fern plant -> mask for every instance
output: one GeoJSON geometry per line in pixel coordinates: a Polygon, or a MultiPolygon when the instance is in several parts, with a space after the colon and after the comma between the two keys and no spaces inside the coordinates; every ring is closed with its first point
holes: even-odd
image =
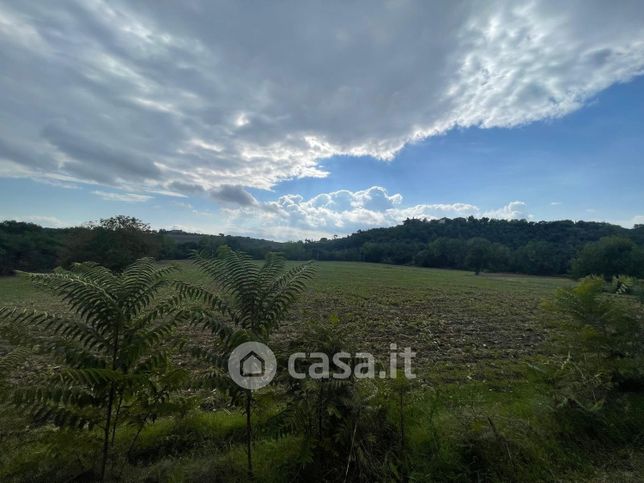
{"type": "Polygon", "coordinates": [[[31,278],[38,285],[58,295],[69,308],[69,314],[60,314],[4,307],[0,308],[0,327],[14,339],[19,328],[25,335],[23,343],[35,343],[27,334],[39,334],[37,348],[50,354],[60,363],[53,376],[48,376],[31,387],[13,390],[8,402],[39,421],[50,422],[63,427],[93,428],[99,426],[102,430],[102,449],[100,463],[100,479],[105,479],[107,461],[110,456],[119,423],[127,419],[145,422],[154,412],[153,406],[162,404],[168,400],[168,388],[176,388],[182,372],[171,370],[168,347],[159,344],[172,333],[178,323],[176,318],[166,316],[173,313],[178,299],[172,294],[161,300],[160,290],[169,285],[167,277],[174,267],[159,268],[151,259],[140,259],[119,274],[93,263],[75,264],[70,271],[60,271],[49,274],[32,274],[31,278]]]}
{"type": "Polygon", "coordinates": [[[307,282],[314,276],[314,267],[310,262],[287,269],[285,259],[277,254],[268,254],[263,265],[254,262],[248,255],[223,247],[216,258],[203,252],[195,254],[193,261],[209,278],[214,286],[210,289],[184,283],[176,285],[181,297],[189,297],[200,304],[184,312],[184,316],[192,323],[207,329],[217,336],[218,344],[210,350],[196,352],[210,363],[212,368],[207,376],[208,382],[227,391],[236,401],[245,396],[247,462],[249,477],[253,476],[252,453],[252,430],[251,417],[253,398],[251,390],[239,388],[228,376],[226,363],[229,353],[241,343],[251,341],[268,343],[272,332],[278,327],[297,298],[305,290],[307,282]]]}
{"type": "Polygon", "coordinates": [[[560,367],[553,371],[545,371],[555,386],[558,399],[565,405],[572,405],[589,414],[598,412],[613,390],[631,387],[641,387],[643,378],[642,363],[644,356],[644,344],[641,305],[633,304],[631,300],[623,300],[627,296],[603,293],[605,285],[603,280],[597,277],[585,277],[576,287],[559,289],[552,300],[545,303],[544,307],[557,315],[562,315],[573,321],[574,338],[570,342],[574,348],[577,342],[581,342],[578,353],[569,354],[560,367]]]}
{"type": "MultiPolygon", "coordinates": [[[[304,458],[301,463],[300,478],[307,481],[386,481],[391,473],[397,474],[399,463],[395,452],[396,440],[396,429],[389,423],[384,406],[377,399],[378,387],[369,381],[358,381],[352,375],[344,380],[332,377],[317,379],[309,378],[299,379],[287,378],[285,382],[288,396],[284,410],[275,416],[273,424],[280,433],[298,433],[303,435],[303,455],[315,454],[315,459],[304,458]]],[[[349,334],[336,315],[332,315],[328,321],[312,322],[290,343],[288,352],[323,353],[331,360],[337,353],[355,354],[349,334]]],[[[306,359],[300,361],[299,372],[308,373],[314,360],[306,359]]],[[[345,360],[353,372],[357,360],[353,357],[345,360]]]]}
{"type": "Polygon", "coordinates": [[[609,335],[611,321],[619,316],[617,307],[613,300],[603,297],[604,281],[597,277],[586,277],[576,286],[572,288],[562,288],[557,291],[553,300],[545,302],[545,308],[556,313],[568,314],[577,323],[588,326],[597,331],[605,338],[609,335]]]}
{"type": "Polygon", "coordinates": [[[559,289],[553,300],[545,303],[545,308],[555,313],[568,316],[579,326],[582,337],[587,349],[593,352],[602,352],[614,359],[620,359],[633,357],[642,353],[642,329],[640,320],[641,314],[633,313],[632,309],[615,295],[607,295],[603,293],[604,281],[596,277],[586,277],[576,287],[559,289]]]}
{"type": "Polygon", "coordinates": [[[18,347],[13,349],[6,354],[0,357],[0,390],[5,391],[9,385],[7,380],[16,367],[20,365],[30,354],[29,349],[22,347],[18,347]]]}

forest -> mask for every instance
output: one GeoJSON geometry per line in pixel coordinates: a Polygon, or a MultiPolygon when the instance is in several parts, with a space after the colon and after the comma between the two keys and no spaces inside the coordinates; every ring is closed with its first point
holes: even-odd
{"type": "Polygon", "coordinates": [[[194,250],[204,250],[214,255],[222,245],[242,251],[257,259],[262,259],[270,252],[278,252],[290,260],[358,261],[427,267],[471,270],[477,273],[482,271],[581,277],[591,274],[600,274],[608,279],[616,275],[644,276],[644,224],[629,229],[607,223],[562,220],[535,222],[523,220],[502,220],[483,218],[464,218],[432,220],[408,219],[398,226],[360,231],[348,236],[289,242],[280,242],[224,234],[212,235],[188,233],[177,230],[152,230],[149,225],[133,217],[120,215],[77,227],[57,229],[45,228],[29,223],[6,221],[0,222],[0,274],[12,274],[15,270],[32,271],[48,270],[80,261],[93,261],[114,269],[120,269],[142,257],[169,260],[187,259],[194,250]]]}

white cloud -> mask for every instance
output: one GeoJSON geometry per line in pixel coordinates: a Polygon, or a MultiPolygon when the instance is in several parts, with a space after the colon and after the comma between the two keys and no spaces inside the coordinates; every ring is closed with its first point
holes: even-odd
{"type": "Polygon", "coordinates": [[[556,201],[552,201],[551,203],[550,201],[550,206],[561,206],[562,204],[562,202],[556,201]]]}
{"type": "Polygon", "coordinates": [[[213,231],[206,229],[205,231],[203,226],[199,225],[185,224],[173,224],[169,225],[163,225],[156,228],[167,230],[179,230],[190,233],[203,234],[212,234],[213,231]]]}
{"type": "Polygon", "coordinates": [[[99,191],[93,191],[92,194],[98,196],[104,200],[108,201],[131,202],[144,202],[150,200],[152,196],[130,193],[119,193],[99,191]]]}
{"type": "Polygon", "coordinates": [[[364,229],[397,225],[408,218],[431,219],[450,217],[486,216],[494,218],[511,219],[525,218],[531,216],[523,212],[526,203],[514,201],[497,210],[485,211],[474,205],[466,203],[419,204],[411,206],[403,206],[403,197],[399,194],[390,195],[384,187],[373,186],[367,189],[358,191],[341,190],[329,193],[322,193],[308,199],[296,194],[284,195],[275,200],[257,206],[224,210],[228,226],[221,230],[261,236],[279,240],[327,237],[336,234],[340,235],[352,233],[359,229],[364,229]]]}
{"type": "Polygon", "coordinates": [[[527,214],[524,210],[526,203],[519,201],[512,201],[503,207],[499,209],[494,210],[486,211],[483,216],[491,218],[495,218],[508,220],[519,219],[528,219],[532,217],[531,215],[527,214]]]}
{"type": "Polygon", "coordinates": [[[631,227],[635,225],[639,225],[644,224],[644,215],[635,215],[631,220],[626,226],[630,228],[631,227]]]}
{"type": "Polygon", "coordinates": [[[189,203],[184,202],[180,202],[174,201],[176,202],[172,202],[172,205],[182,208],[192,210],[194,209],[192,205],[189,203]]]}
{"type": "Polygon", "coordinates": [[[197,216],[209,217],[213,217],[214,215],[215,214],[209,211],[203,211],[194,209],[190,211],[197,216]]]}
{"type": "Polygon", "coordinates": [[[508,127],[567,114],[610,85],[641,75],[644,64],[644,7],[638,2],[610,3],[598,1],[509,3],[498,1],[480,3],[403,1],[393,2],[309,3],[181,2],[71,1],[63,2],[3,2],[0,8],[0,39],[2,43],[0,89],[0,173],[6,176],[27,176],[96,183],[132,191],[213,192],[233,201],[253,204],[242,188],[268,189],[284,179],[325,176],[318,159],[337,154],[366,155],[389,160],[406,144],[459,126],[508,127]]]}

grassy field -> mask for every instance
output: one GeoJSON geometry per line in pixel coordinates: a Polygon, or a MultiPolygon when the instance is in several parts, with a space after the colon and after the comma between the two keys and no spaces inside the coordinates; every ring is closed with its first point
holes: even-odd
{"type": "MultiPolygon", "coordinates": [[[[467,272],[348,262],[320,262],[315,280],[272,340],[280,347],[288,342],[312,322],[335,320],[349,338],[352,349],[370,352],[383,361],[391,343],[412,347],[417,354],[413,367],[421,383],[406,412],[409,423],[408,437],[416,482],[433,478],[466,481],[480,479],[583,479],[636,481],[642,453],[608,455],[602,448],[570,447],[556,439],[564,430],[552,412],[549,396],[541,383],[535,381],[529,365],[547,363],[566,351],[565,331],[540,308],[541,301],[552,296],[557,288],[573,284],[565,279],[496,274],[475,275],[467,272]],[[484,473],[500,444],[503,470],[484,473]],[[594,450],[606,456],[595,466],[592,462],[594,450]]],[[[237,408],[202,408],[183,417],[161,419],[143,431],[135,462],[124,463],[131,481],[206,481],[218,474],[216,481],[244,481],[242,434],[243,419],[237,408]]],[[[50,453],[58,434],[50,428],[38,428],[25,433],[20,421],[2,414],[0,424],[14,429],[4,432],[0,444],[0,479],[20,481],[19,474],[46,475],[51,479],[71,477],[65,473],[46,473],[47,461],[69,461],[81,471],[92,455],[60,449],[50,453]]],[[[296,435],[278,439],[259,437],[256,443],[256,472],[258,481],[281,481],[300,444],[296,435]]],[[[45,293],[35,290],[23,275],[0,279],[0,305],[13,305],[56,311],[65,307],[45,293]]],[[[175,277],[199,283],[205,281],[190,262],[175,262],[180,268],[175,277]]],[[[185,332],[207,345],[208,337],[185,328],[185,332]]],[[[260,428],[263,414],[271,413],[270,405],[257,415],[260,428]]]]}
{"type": "MultiPolygon", "coordinates": [[[[388,353],[390,342],[402,347],[411,346],[417,353],[415,361],[420,377],[429,381],[445,381],[453,371],[460,378],[481,380],[492,374],[504,380],[512,376],[512,366],[549,349],[543,344],[550,331],[544,323],[539,304],[546,297],[552,296],[556,288],[572,284],[568,279],[524,276],[511,274],[484,274],[477,276],[470,272],[350,262],[318,262],[316,277],[275,338],[285,338],[308,322],[337,318],[353,339],[356,349],[369,352],[382,358],[388,353]]],[[[33,288],[26,275],[0,278],[0,304],[52,311],[65,310],[65,306],[48,294],[33,288]]],[[[194,282],[203,282],[202,274],[189,262],[171,262],[180,267],[177,278],[194,282]]]]}

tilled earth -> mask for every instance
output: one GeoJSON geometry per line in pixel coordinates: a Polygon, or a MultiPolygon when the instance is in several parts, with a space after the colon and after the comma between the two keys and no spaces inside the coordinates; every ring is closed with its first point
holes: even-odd
{"type": "Polygon", "coordinates": [[[481,372],[492,372],[548,351],[546,342],[550,330],[540,305],[543,299],[551,296],[557,288],[571,283],[563,279],[493,275],[475,276],[471,273],[369,264],[331,263],[320,265],[318,279],[296,308],[282,330],[285,335],[307,321],[337,318],[351,336],[350,344],[361,351],[371,352],[386,365],[391,342],[397,344],[398,348],[411,347],[417,354],[414,361],[418,376],[435,380],[438,372],[470,372],[472,377],[482,378],[481,372]],[[351,276],[352,270],[359,271],[361,276],[351,276]]]}
{"type": "MultiPolygon", "coordinates": [[[[371,352],[381,364],[387,367],[391,343],[399,348],[410,347],[417,354],[413,361],[414,372],[423,379],[430,380],[505,378],[512,377],[512,367],[549,351],[545,342],[551,334],[540,306],[541,300],[551,296],[557,288],[571,283],[564,279],[497,274],[484,274],[477,276],[468,272],[348,262],[317,262],[318,272],[310,287],[291,311],[288,318],[273,337],[275,346],[283,346],[299,334],[309,323],[335,320],[347,338],[347,346],[355,352],[371,352]]],[[[58,300],[33,288],[25,277],[0,278],[0,305],[14,305],[58,312],[66,309],[58,300]]],[[[182,268],[177,277],[196,283],[207,284],[207,279],[189,262],[176,262],[182,268]]],[[[190,326],[179,331],[196,345],[207,346],[212,344],[211,336],[190,326]]],[[[185,364],[193,365],[186,355],[185,364]]]]}

